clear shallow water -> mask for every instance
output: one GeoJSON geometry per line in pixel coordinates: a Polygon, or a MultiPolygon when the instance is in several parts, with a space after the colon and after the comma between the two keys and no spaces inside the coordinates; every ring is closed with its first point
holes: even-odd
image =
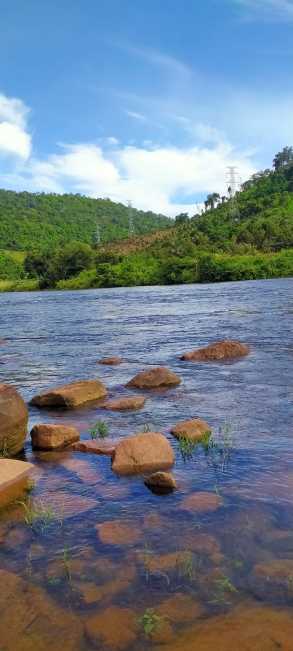
{"type": "MultiPolygon", "coordinates": [[[[15,506],[0,516],[0,568],[21,577],[26,584],[42,591],[42,597],[55,607],[52,616],[65,623],[60,636],[72,629],[72,620],[78,629],[69,648],[74,650],[127,648],[131,651],[156,647],[164,636],[168,649],[191,649],[184,640],[186,630],[196,642],[199,628],[208,620],[216,628],[215,616],[234,610],[234,606],[259,608],[266,604],[285,610],[292,609],[291,570],[293,574],[293,280],[281,280],[208,285],[0,295],[0,337],[7,340],[0,350],[0,382],[13,382],[27,400],[42,389],[78,379],[100,377],[108,386],[111,397],[128,393],[124,386],[135,373],[148,365],[167,365],[183,377],[181,386],[161,394],[151,393],[144,409],[130,414],[112,413],[93,406],[65,414],[30,409],[30,427],[37,422],[71,422],[87,439],[89,428],[101,417],[109,423],[111,436],[120,437],[142,430],[147,425],[168,435],[176,453],[174,472],[179,488],[173,495],[157,497],[148,491],[141,478],[119,479],[112,474],[108,458],[79,454],[33,453],[28,439],[24,457],[36,464],[36,482],[30,498],[31,502],[50,506],[52,515],[32,528],[23,523],[24,506],[15,506]],[[233,364],[194,364],[178,360],[182,352],[225,338],[236,338],[251,344],[251,355],[233,364]],[[179,420],[193,417],[205,418],[214,430],[219,447],[208,451],[198,446],[191,459],[183,459],[177,442],[169,434],[170,427],[179,420]],[[218,495],[223,505],[212,513],[198,513],[185,510],[182,500],[195,491],[208,491],[218,495]],[[115,544],[105,541],[99,525],[116,520],[130,528],[127,543],[120,531],[115,544]],[[145,635],[140,619],[149,607],[161,616],[151,640],[145,635]],[[284,563],[272,580],[262,576],[256,566],[278,560],[284,563]],[[126,360],[120,367],[97,366],[98,358],[118,354],[126,360]],[[179,615],[182,595],[194,604],[194,612],[187,618],[188,602],[184,601],[185,618],[179,615]],[[118,642],[107,633],[107,617],[120,632],[118,642]],[[89,632],[87,622],[96,617],[95,633],[89,632]],[[170,596],[176,600],[175,609],[165,605],[170,596]],[[123,626],[134,634],[123,641],[123,626]],[[115,606],[119,611],[107,611],[115,606]]],[[[21,628],[16,639],[4,644],[4,651],[29,649],[32,639],[35,651],[50,647],[51,639],[41,647],[40,637],[45,638],[45,624],[40,623],[39,638],[21,628]]],[[[242,646],[238,648],[288,648],[292,647],[242,646]]]]}

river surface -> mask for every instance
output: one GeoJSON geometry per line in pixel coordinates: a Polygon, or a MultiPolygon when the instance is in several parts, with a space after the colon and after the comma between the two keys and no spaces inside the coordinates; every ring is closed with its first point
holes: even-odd
{"type": "Polygon", "coordinates": [[[293,650],[293,279],[276,280],[208,285],[109,289],[68,292],[14,293],[0,294],[0,337],[6,340],[0,348],[0,382],[14,383],[26,401],[42,390],[79,379],[99,378],[108,386],[110,397],[130,394],[124,385],[140,370],[155,365],[168,366],[183,378],[179,387],[163,392],[150,392],[144,408],[132,413],[106,412],[96,404],[68,413],[30,409],[30,427],[39,422],[75,424],[84,439],[99,418],[107,422],[110,437],[119,438],[141,431],[161,431],[169,438],[176,455],[174,474],[178,487],[173,494],[157,496],[148,490],[141,477],[120,479],[113,474],[109,457],[66,452],[33,453],[28,436],[23,458],[36,465],[31,495],[0,513],[0,569],[8,573],[10,611],[4,594],[6,612],[0,599],[0,651],[60,651],[115,650],[140,651],[163,648],[169,651],[200,651],[216,647],[220,650],[293,650]],[[233,363],[195,363],[179,361],[182,353],[222,339],[238,339],[250,345],[251,354],[233,363]],[[192,417],[205,419],[214,431],[210,446],[199,445],[187,453],[170,434],[172,424],[192,417]],[[199,511],[188,506],[188,496],[199,491],[212,493],[220,503],[214,511],[199,511]],[[101,357],[120,355],[124,361],[120,366],[109,367],[96,364],[101,357]],[[39,515],[30,523],[29,515],[35,508],[39,515]],[[102,526],[106,523],[116,523],[112,531],[102,526]]]}

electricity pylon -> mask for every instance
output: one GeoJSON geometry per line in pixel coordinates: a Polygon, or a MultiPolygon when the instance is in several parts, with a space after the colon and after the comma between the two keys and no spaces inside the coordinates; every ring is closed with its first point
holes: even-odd
{"type": "Polygon", "coordinates": [[[134,230],[135,232],[134,226],[133,213],[133,209],[131,201],[128,201],[128,232],[129,236],[135,235],[134,234],[134,230]]]}
{"type": "Polygon", "coordinates": [[[238,174],[238,170],[236,166],[228,166],[227,169],[227,184],[228,196],[230,200],[229,203],[229,211],[231,216],[236,220],[238,220],[240,216],[238,203],[237,202],[236,194],[239,188],[240,184],[240,178],[238,174]]]}

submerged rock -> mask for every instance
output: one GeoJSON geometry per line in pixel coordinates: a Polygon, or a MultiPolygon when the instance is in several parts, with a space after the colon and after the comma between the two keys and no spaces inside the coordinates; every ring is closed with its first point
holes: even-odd
{"type": "Polygon", "coordinates": [[[113,461],[112,466],[113,471],[119,474],[137,474],[170,468],[174,462],[174,454],[171,446],[166,437],[159,433],[151,432],[146,433],[142,433],[126,438],[117,444],[113,461]]]}
{"type": "Polygon", "coordinates": [[[182,360],[197,361],[216,361],[227,360],[241,357],[247,355],[250,351],[249,346],[238,341],[227,340],[213,343],[204,348],[185,353],[181,357],[182,360]]]}
{"type": "Polygon", "coordinates": [[[55,604],[41,588],[33,586],[11,572],[0,570],[0,582],[1,586],[0,595],[0,631],[1,649],[8,651],[47,651],[52,648],[56,651],[76,651],[80,646],[82,635],[82,628],[78,618],[55,604]]]}
{"type": "Polygon", "coordinates": [[[15,455],[23,449],[26,436],[28,419],[28,410],[22,398],[14,387],[6,384],[0,384],[0,453],[10,456],[15,455]]]}
{"type": "Polygon", "coordinates": [[[223,501],[221,497],[215,493],[207,492],[196,492],[186,497],[181,503],[180,507],[184,510],[198,513],[211,512],[215,511],[223,505],[223,501]]]}
{"type": "Polygon", "coordinates": [[[43,408],[57,407],[64,409],[73,409],[87,403],[99,400],[107,395],[107,389],[101,381],[97,380],[86,380],[84,381],[80,381],[54,388],[33,397],[30,404],[43,408]]]}
{"type": "Polygon", "coordinates": [[[136,613],[129,609],[116,606],[112,606],[91,616],[87,621],[85,625],[85,634],[89,641],[98,649],[102,648],[106,650],[110,649],[114,651],[122,651],[132,646],[136,639],[138,632],[138,619],[136,613]]]}
{"type": "Polygon", "coordinates": [[[257,597],[265,600],[274,601],[281,603],[292,602],[293,600],[293,559],[276,559],[271,561],[260,563],[254,566],[250,579],[250,585],[254,593],[257,597]]]}
{"type": "Polygon", "coordinates": [[[200,441],[206,436],[211,435],[211,428],[204,420],[198,419],[192,419],[188,420],[179,422],[171,429],[171,433],[177,438],[184,438],[193,441],[200,441]]]}
{"type": "Polygon", "coordinates": [[[115,411],[119,411],[136,410],[142,408],[146,402],[146,398],[142,396],[131,396],[122,398],[110,400],[106,402],[102,405],[104,409],[115,411]]]}
{"type": "Polygon", "coordinates": [[[71,446],[71,449],[74,451],[97,454],[98,455],[102,455],[113,456],[115,452],[116,442],[108,439],[107,441],[101,440],[102,441],[95,440],[91,440],[79,441],[71,446]]]}
{"type": "Polygon", "coordinates": [[[108,357],[98,360],[98,363],[102,365],[108,365],[112,366],[119,365],[123,362],[123,359],[121,357],[117,356],[112,356],[114,357],[108,357]]]}
{"type": "Polygon", "coordinates": [[[34,468],[32,464],[18,460],[6,459],[0,459],[0,507],[6,505],[21,495],[27,486],[30,474],[34,468]]]}
{"type": "Polygon", "coordinates": [[[140,541],[142,537],[142,531],[130,521],[124,520],[114,520],[112,521],[107,521],[97,525],[96,528],[101,542],[105,544],[116,545],[131,545],[140,541]]]}
{"type": "Polygon", "coordinates": [[[168,368],[162,367],[157,367],[149,370],[143,371],[139,373],[133,378],[128,382],[127,386],[132,387],[143,389],[148,389],[165,388],[179,385],[181,382],[181,378],[168,368]]]}
{"type": "Polygon", "coordinates": [[[78,431],[76,428],[63,425],[49,424],[39,424],[34,426],[30,433],[32,440],[32,444],[33,448],[47,450],[63,448],[79,440],[80,436],[78,431]]]}
{"type": "Polygon", "coordinates": [[[172,474],[162,471],[158,471],[145,478],[144,482],[147,487],[151,489],[154,493],[159,494],[166,494],[172,492],[176,489],[176,482],[172,474]]]}
{"type": "Polygon", "coordinates": [[[204,611],[203,607],[200,602],[188,595],[181,593],[176,593],[159,604],[158,608],[156,608],[156,612],[161,616],[168,619],[175,624],[181,624],[193,622],[196,619],[201,617],[204,611]]]}

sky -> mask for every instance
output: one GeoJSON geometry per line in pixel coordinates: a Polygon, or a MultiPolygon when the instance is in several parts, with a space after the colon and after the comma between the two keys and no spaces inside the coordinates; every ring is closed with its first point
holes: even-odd
{"type": "Polygon", "coordinates": [[[214,191],[224,195],[227,189],[227,167],[236,165],[239,184],[260,169],[270,167],[275,153],[293,141],[293,0],[106,0],[0,0],[1,15],[0,34],[0,187],[6,189],[61,193],[72,192],[124,202],[131,201],[135,207],[174,216],[181,212],[195,213],[207,194],[214,191]]]}

